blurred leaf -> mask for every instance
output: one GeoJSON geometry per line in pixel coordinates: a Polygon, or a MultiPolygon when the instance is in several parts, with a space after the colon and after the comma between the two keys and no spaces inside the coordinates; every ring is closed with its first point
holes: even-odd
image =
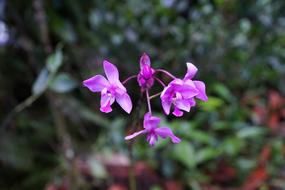
{"type": "Polygon", "coordinates": [[[180,162],[184,165],[188,167],[189,169],[193,168],[196,164],[195,151],[191,144],[185,141],[183,141],[178,144],[177,143],[174,147],[173,155],[172,153],[173,158],[180,162]]]}
{"type": "Polygon", "coordinates": [[[107,172],[103,164],[102,164],[98,161],[95,159],[89,159],[88,162],[88,164],[90,167],[91,172],[96,178],[103,179],[107,178],[108,174],[107,176],[107,172]]]}
{"type": "Polygon", "coordinates": [[[42,69],[40,73],[34,83],[32,87],[32,94],[34,95],[38,95],[45,91],[47,87],[49,78],[49,74],[47,69],[43,68],[45,69],[42,69]]]}
{"type": "Polygon", "coordinates": [[[61,93],[65,93],[70,91],[74,89],[77,85],[77,83],[69,74],[65,73],[61,73],[57,75],[56,75],[54,79],[53,79],[49,85],[49,88],[56,92],[61,93]]]}
{"type": "Polygon", "coordinates": [[[55,73],[61,65],[63,60],[63,55],[61,49],[61,47],[58,47],[55,52],[48,57],[47,60],[46,64],[48,71],[52,72],[50,73],[55,73]]]}
{"type": "Polygon", "coordinates": [[[258,127],[254,127],[250,126],[252,127],[248,127],[242,128],[242,129],[238,131],[237,136],[240,138],[250,138],[257,137],[261,135],[265,132],[264,128],[258,127]]]}
{"type": "Polygon", "coordinates": [[[222,99],[215,97],[210,96],[209,95],[208,100],[207,102],[200,102],[199,104],[204,111],[208,111],[209,112],[217,110],[219,108],[224,105],[224,101],[222,99]]]}
{"type": "Polygon", "coordinates": [[[232,98],[234,97],[226,86],[220,83],[218,83],[213,86],[213,90],[221,97],[229,102],[234,99],[232,98]]]}
{"type": "Polygon", "coordinates": [[[222,151],[223,151],[230,155],[234,155],[238,154],[242,147],[243,147],[244,143],[245,142],[241,140],[241,139],[233,137],[229,138],[227,138],[222,144],[220,147],[222,151]]]}
{"type": "Polygon", "coordinates": [[[193,130],[193,132],[192,130],[190,134],[189,132],[189,135],[191,138],[192,139],[195,141],[203,143],[212,144],[210,143],[214,141],[213,140],[211,136],[210,135],[210,134],[200,131],[196,130],[193,130]]]}
{"type": "Polygon", "coordinates": [[[196,152],[196,159],[197,163],[201,163],[215,158],[221,154],[221,153],[220,149],[209,147],[205,148],[203,148],[196,152]]]}

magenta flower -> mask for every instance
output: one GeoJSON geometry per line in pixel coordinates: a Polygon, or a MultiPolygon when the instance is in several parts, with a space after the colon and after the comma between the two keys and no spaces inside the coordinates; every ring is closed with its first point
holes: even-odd
{"type": "Polygon", "coordinates": [[[174,143],[178,143],[181,141],[178,137],[174,135],[171,129],[167,127],[158,127],[158,126],[160,122],[160,118],[153,116],[149,113],[146,113],[144,117],[144,130],[139,131],[134,133],[131,135],[125,137],[125,140],[129,140],[139,135],[143,134],[147,134],[146,139],[149,142],[150,146],[154,146],[155,142],[158,141],[158,136],[159,136],[164,139],[168,137],[170,137],[172,142],[174,143]]]}
{"type": "Polygon", "coordinates": [[[137,81],[138,81],[140,87],[145,90],[145,89],[149,89],[153,86],[154,82],[154,78],[153,75],[155,71],[151,67],[150,59],[148,55],[145,53],[141,56],[140,61],[140,71],[137,77],[137,81]]]}
{"type": "Polygon", "coordinates": [[[100,103],[101,105],[100,110],[103,112],[108,113],[112,111],[111,105],[113,104],[115,100],[116,100],[119,105],[128,113],[130,113],[132,109],[132,103],[130,98],[128,94],[127,93],[126,89],[120,81],[119,78],[119,74],[117,69],[116,66],[105,60],[104,59],[103,64],[104,70],[107,77],[107,80],[104,76],[100,75],[96,75],[84,81],[83,80],[83,85],[93,92],[101,92],[101,99],[100,103]]]}
{"type": "Polygon", "coordinates": [[[192,80],[188,80],[174,79],[173,81],[169,83],[167,87],[165,87],[161,94],[162,108],[163,106],[164,112],[168,115],[169,115],[172,103],[174,107],[174,111],[172,112],[175,116],[180,117],[183,115],[183,111],[189,112],[191,107],[194,103],[192,100],[194,96],[198,95],[199,92],[196,87],[192,80]]]}
{"type": "Polygon", "coordinates": [[[170,82],[166,88],[162,91],[161,96],[162,106],[166,114],[169,115],[172,103],[174,107],[174,111],[172,112],[175,116],[180,117],[183,115],[183,111],[189,112],[191,108],[192,107],[196,105],[196,103],[194,97],[195,97],[204,101],[208,101],[207,100],[206,90],[204,82],[200,81],[193,81],[192,78],[194,77],[198,70],[192,63],[187,63],[187,72],[183,80],[177,78],[170,82]]]}
{"type": "MultiPolygon", "coordinates": [[[[193,84],[194,83],[196,87],[199,92],[195,97],[203,101],[207,101],[208,99],[207,95],[206,94],[206,88],[204,82],[196,80],[193,80],[193,84]]],[[[193,64],[188,62],[187,64],[186,62],[187,66],[187,72],[183,80],[192,80],[193,76],[194,77],[198,70],[193,64]]]]}

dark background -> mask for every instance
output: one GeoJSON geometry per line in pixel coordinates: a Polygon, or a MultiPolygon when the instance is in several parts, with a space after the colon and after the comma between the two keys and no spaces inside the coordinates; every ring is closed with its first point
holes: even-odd
{"type": "MultiPolygon", "coordinates": [[[[129,143],[124,141],[124,136],[129,134],[129,127],[135,114],[129,116],[114,104],[112,113],[104,114],[99,111],[99,94],[95,94],[82,87],[82,81],[96,74],[103,74],[102,59],[108,59],[119,68],[121,80],[139,71],[139,58],[144,51],[150,55],[153,67],[167,69],[177,76],[183,77],[186,71],[186,62],[191,61],[199,68],[197,79],[202,80],[206,83],[209,99],[206,103],[199,101],[197,106],[181,118],[164,117],[159,99],[152,102],[156,114],[162,117],[164,121],[183,141],[175,146],[168,140],[160,141],[155,148],[150,148],[144,137],[136,138],[133,145],[134,170],[138,189],[167,190],[191,189],[195,190],[254,189],[285,189],[285,105],[285,0],[258,0],[254,1],[226,0],[152,0],[148,1],[130,0],[120,1],[112,0],[0,0],[0,118],[1,122],[0,135],[0,190],[36,189],[57,190],[70,189],[100,189],[121,190],[129,187],[128,169],[131,162],[129,156],[129,143]]],[[[126,85],[136,108],[139,97],[138,84],[134,81],[126,85]]],[[[155,87],[155,92],[159,91],[161,87],[155,87]]]]}

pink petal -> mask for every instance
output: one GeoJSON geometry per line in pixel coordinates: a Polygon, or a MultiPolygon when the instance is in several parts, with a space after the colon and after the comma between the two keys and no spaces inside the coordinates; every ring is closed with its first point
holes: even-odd
{"type": "Polygon", "coordinates": [[[149,113],[146,113],[144,117],[144,127],[145,129],[149,129],[156,128],[160,122],[160,118],[158,117],[153,116],[149,113]]]}
{"type": "Polygon", "coordinates": [[[187,63],[187,72],[184,78],[185,79],[192,79],[194,77],[198,70],[196,66],[191,63],[187,62],[186,65],[187,63]]]}
{"type": "Polygon", "coordinates": [[[167,127],[160,127],[156,129],[155,128],[155,133],[161,137],[161,138],[165,138],[170,137],[172,142],[175,143],[179,143],[181,141],[178,137],[174,135],[171,129],[167,127]]]}
{"type": "Polygon", "coordinates": [[[88,79],[83,81],[83,85],[93,92],[98,92],[102,90],[104,88],[109,86],[109,83],[104,76],[100,75],[96,75],[88,79]]]}
{"type": "Polygon", "coordinates": [[[199,93],[196,97],[204,101],[207,101],[208,99],[207,95],[206,94],[206,88],[204,82],[200,81],[193,81],[195,85],[199,92],[199,93]]]}
{"type": "Polygon", "coordinates": [[[143,130],[136,132],[131,135],[126,136],[125,139],[125,140],[129,140],[139,135],[146,133],[146,130],[143,130]]]}
{"type": "Polygon", "coordinates": [[[196,104],[196,100],[195,102],[194,98],[192,98],[188,99],[189,102],[191,107],[195,106],[196,104]]]}
{"type": "Polygon", "coordinates": [[[155,143],[158,139],[157,135],[153,134],[149,134],[147,137],[147,141],[149,142],[150,146],[154,146],[155,143]]]}
{"type": "Polygon", "coordinates": [[[128,94],[126,93],[125,93],[121,95],[116,95],[116,100],[119,105],[128,113],[130,113],[132,109],[132,103],[130,98],[128,94]]]}
{"type": "Polygon", "coordinates": [[[185,80],[183,85],[179,87],[178,88],[179,92],[181,93],[183,97],[187,99],[195,96],[199,94],[199,92],[194,83],[192,80],[185,80]]]}
{"type": "Polygon", "coordinates": [[[189,112],[191,107],[189,100],[185,100],[183,99],[181,100],[176,100],[175,105],[176,107],[182,110],[189,112]]]}
{"type": "Polygon", "coordinates": [[[172,112],[176,117],[180,117],[183,116],[183,112],[175,106],[174,109],[174,111],[172,112]]]}
{"type": "Polygon", "coordinates": [[[144,52],[140,59],[140,68],[143,69],[143,67],[145,64],[150,66],[150,60],[149,56],[145,53],[144,52]]]}
{"type": "Polygon", "coordinates": [[[112,105],[115,99],[114,97],[109,95],[108,93],[107,95],[107,90],[106,88],[102,90],[101,95],[100,106],[101,104],[100,110],[103,112],[108,113],[112,111],[111,105],[112,105]]]}
{"type": "Polygon", "coordinates": [[[161,103],[164,111],[166,115],[169,115],[171,106],[171,101],[167,100],[163,100],[161,103]]]}
{"type": "Polygon", "coordinates": [[[103,63],[104,70],[106,75],[108,79],[111,84],[117,84],[118,81],[119,83],[119,74],[117,69],[116,66],[106,60],[104,60],[103,63]]]}

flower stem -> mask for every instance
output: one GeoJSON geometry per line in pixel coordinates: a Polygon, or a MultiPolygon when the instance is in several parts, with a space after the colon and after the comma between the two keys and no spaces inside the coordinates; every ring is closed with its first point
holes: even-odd
{"type": "Polygon", "coordinates": [[[150,91],[146,90],[146,94],[148,109],[150,114],[152,114],[150,100],[149,92],[150,91]]]}
{"type": "Polygon", "coordinates": [[[151,99],[155,98],[161,94],[163,92],[158,92],[160,93],[157,93],[149,97],[151,98],[148,99],[152,100],[151,99]]]}
{"type": "Polygon", "coordinates": [[[137,78],[137,75],[133,75],[129,77],[122,82],[122,84],[124,84],[128,82],[130,80],[134,78],[137,78]]]}
{"type": "Polygon", "coordinates": [[[163,69],[156,69],[156,72],[161,72],[174,79],[176,78],[176,77],[167,71],[163,69]]]}
{"type": "Polygon", "coordinates": [[[157,82],[159,82],[164,88],[166,86],[163,81],[156,77],[154,77],[157,82]]]}

